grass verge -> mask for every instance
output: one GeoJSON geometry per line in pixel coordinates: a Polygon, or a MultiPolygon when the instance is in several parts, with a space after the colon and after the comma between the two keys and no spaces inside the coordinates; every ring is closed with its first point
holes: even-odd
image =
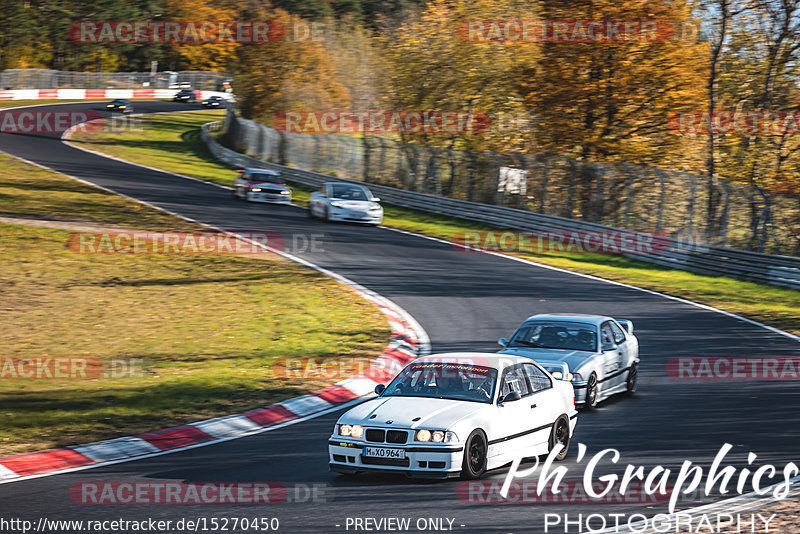
{"type": "MultiPolygon", "coordinates": [[[[544,252],[514,254],[520,257],[567,270],[594,275],[698,302],[750,318],[795,334],[800,334],[800,291],[722,277],[703,276],[610,254],[544,252]]],[[[135,161],[144,162],[163,169],[227,185],[231,184],[235,175],[230,167],[214,160],[204,147],[199,135],[199,127],[206,122],[220,119],[222,112],[161,115],[147,119],[146,126],[147,136],[107,134],[91,137],[76,138],[82,146],[135,161]]],[[[456,234],[469,230],[497,230],[495,228],[458,219],[386,205],[384,225],[449,240],[456,234]]],[[[309,192],[301,187],[294,187],[293,200],[300,204],[307,204],[309,192]]]]}
{"type": "Polygon", "coordinates": [[[277,378],[272,371],[285,357],[346,359],[346,369],[381,353],[390,334],[384,315],[352,291],[322,275],[272,255],[257,258],[236,256],[132,254],[80,255],[65,249],[69,229],[30,226],[31,219],[95,226],[105,224],[156,231],[197,231],[202,228],[151,208],[0,154],[0,202],[3,216],[15,219],[0,224],[0,318],[4,333],[3,351],[0,355],[0,397],[2,401],[0,456],[133,434],[247,410],[303,394],[335,381],[315,374],[303,381],[277,378]],[[18,359],[57,358],[96,358],[115,371],[95,379],[15,379],[18,359]]]}

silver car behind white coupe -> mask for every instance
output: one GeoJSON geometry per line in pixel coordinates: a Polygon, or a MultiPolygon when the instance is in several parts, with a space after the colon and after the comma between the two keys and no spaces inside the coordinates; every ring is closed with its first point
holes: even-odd
{"type": "Polygon", "coordinates": [[[633,394],[638,386],[639,343],[633,332],[632,321],[605,316],[574,314],[539,314],[527,318],[509,340],[503,337],[497,342],[505,348],[500,353],[528,357],[547,369],[566,362],[570,375],[566,379],[570,380],[575,390],[576,404],[586,409],[594,408],[600,402],[617,393],[633,394]]]}

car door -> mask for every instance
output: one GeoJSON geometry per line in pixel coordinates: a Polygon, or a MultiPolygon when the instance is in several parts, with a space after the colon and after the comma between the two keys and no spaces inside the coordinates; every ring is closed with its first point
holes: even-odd
{"type": "Polygon", "coordinates": [[[603,380],[601,390],[607,390],[612,389],[620,384],[621,376],[619,372],[623,367],[622,353],[624,348],[619,346],[617,343],[611,321],[606,321],[602,323],[600,330],[602,355],[601,355],[604,375],[601,379],[603,380]],[[609,350],[610,345],[615,347],[609,350]]]}
{"type": "Polygon", "coordinates": [[[323,184],[319,190],[315,192],[311,195],[309,208],[315,216],[322,216],[324,213],[324,202],[326,201],[327,191],[327,185],[323,184]]]}
{"type": "Polygon", "coordinates": [[[533,446],[533,437],[529,431],[534,428],[533,424],[531,395],[530,386],[521,364],[517,364],[506,369],[503,374],[497,401],[498,418],[495,427],[494,436],[490,437],[490,442],[496,442],[495,455],[503,455],[512,458],[517,457],[521,453],[531,456],[528,452],[533,446]],[[508,402],[502,402],[503,397],[516,390],[521,396],[519,400],[508,402]]]}
{"type": "MultiPolygon", "coordinates": [[[[619,359],[620,364],[619,369],[621,370],[626,368],[630,365],[631,349],[631,345],[628,337],[624,330],[614,321],[609,321],[610,327],[614,336],[614,340],[618,347],[619,359]]],[[[618,384],[622,384],[625,380],[627,376],[627,373],[622,373],[616,382],[618,384]]]]}
{"type": "Polygon", "coordinates": [[[530,397],[531,414],[534,429],[538,429],[532,435],[534,446],[542,446],[547,450],[552,426],[558,416],[562,414],[562,402],[553,384],[552,378],[547,375],[543,370],[533,363],[524,363],[523,368],[532,393],[530,397]]]}

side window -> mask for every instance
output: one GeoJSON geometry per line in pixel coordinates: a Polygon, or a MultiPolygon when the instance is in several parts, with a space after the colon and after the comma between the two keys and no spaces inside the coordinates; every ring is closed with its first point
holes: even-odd
{"type": "Polygon", "coordinates": [[[242,175],[241,176],[244,181],[248,181],[248,183],[251,179],[251,174],[247,173],[242,173],[242,175]]]}
{"type": "Polygon", "coordinates": [[[612,331],[615,343],[620,344],[624,342],[626,338],[624,333],[620,327],[616,324],[612,322],[608,322],[612,331]]]}
{"type": "Polygon", "coordinates": [[[530,364],[524,364],[523,369],[529,380],[530,386],[533,393],[547,389],[552,387],[551,379],[543,372],[534,365],[530,364]]]}
{"type": "Polygon", "coordinates": [[[514,391],[519,392],[522,397],[532,394],[529,388],[521,367],[516,367],[511,369],[505,374],[501,390],[501,396],[504,396],[514,391]]]}
{"type": "Polygon", "coordinates": [[[610,343],[614,343],[614,336],[610,324],[611,323],[607,321],[602,324],[600,332],[601,334],[601,340],[603,345],[610,343]]]}
{"type": "Polygon", "coordinates": [[[323,184],[320,189],[319,192],[321,196],[327,196],[326,189],[326,185],[323,184]]]}

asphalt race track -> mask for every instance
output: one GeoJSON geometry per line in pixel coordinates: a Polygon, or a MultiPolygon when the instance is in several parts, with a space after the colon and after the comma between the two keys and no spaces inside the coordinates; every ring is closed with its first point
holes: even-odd
{"type": "MultiPolygon", "coordinates": [[[[228,231],[279,231],[283,236],[320,234],[324,252],[296,252],[299,256],[368,287],[405,308],[428,331],[434,352],[471,350],[495,352],[497,338],[509,335],[525,317],[542,312],[574,312],[603,314],[632,320],[641,345],[640,385],[635,397],[607,400],[596,412],[581,412],[567,461],[571,479],[581,479],[586,462],[576,463],[577,443],[588,445],[587,457],[605,448],[619,449],[622,458],[617,466],[606,465],[597,473],[621,472],[626,464],[677,468],[685,460],[707,465],[726,441],[735,447],[728,457],[742,463],[748,451],[759,455],[756,464],[773,463],[781,472],[785,463],[800,461],[800,381],[680,381],[669,378],[664,370],[667,359],[678,356],[800,356],[800,342],[726,315],[634,289],[485,254],[462,253],[446,244],[380,228],[325,223],[308,219],[303,208],[240,203],[221,188],[91,155],[63,144],[57,135],[0,135],[0,150],[228,231]]],[[[650,516],[667,510],[664,503],[469,504],[456,498],[460,481],[432,482],[385,476],[347,478],[327,471],[327,440],[339,412],[245,438],[166,455],[82,471],[0,485],[3,515],[31,519],[166,519],[226,517],[279,517],[281,532],[345,532],[347,517],[409,517],[413,527],[417,518],[451,518],[456,532],[544,532],[544,513],[577,514],[643,513],[650,516]],[[251,481],[273,481],[301,489],[290,501],[270,506],[78,505],[69,500],[70,485],[86,481],[251,481]],[[319,497],[307,499],[302,488],[321,484],[319,497]]],[[[196,108],[184,104],[135,102],[137,113],[196,108]]],[[[80,103],[51,106],[47,109],[88,109],[104,113],[100,104],[80,103]]],[[[490,473],[486,479],[502,481],[506,469],[490,473]]],[[[680,505],[685,508],[707,499],[700,497],[680,505]]],[[[549,532],[565,532],[562,526],[549,532]]]]}

